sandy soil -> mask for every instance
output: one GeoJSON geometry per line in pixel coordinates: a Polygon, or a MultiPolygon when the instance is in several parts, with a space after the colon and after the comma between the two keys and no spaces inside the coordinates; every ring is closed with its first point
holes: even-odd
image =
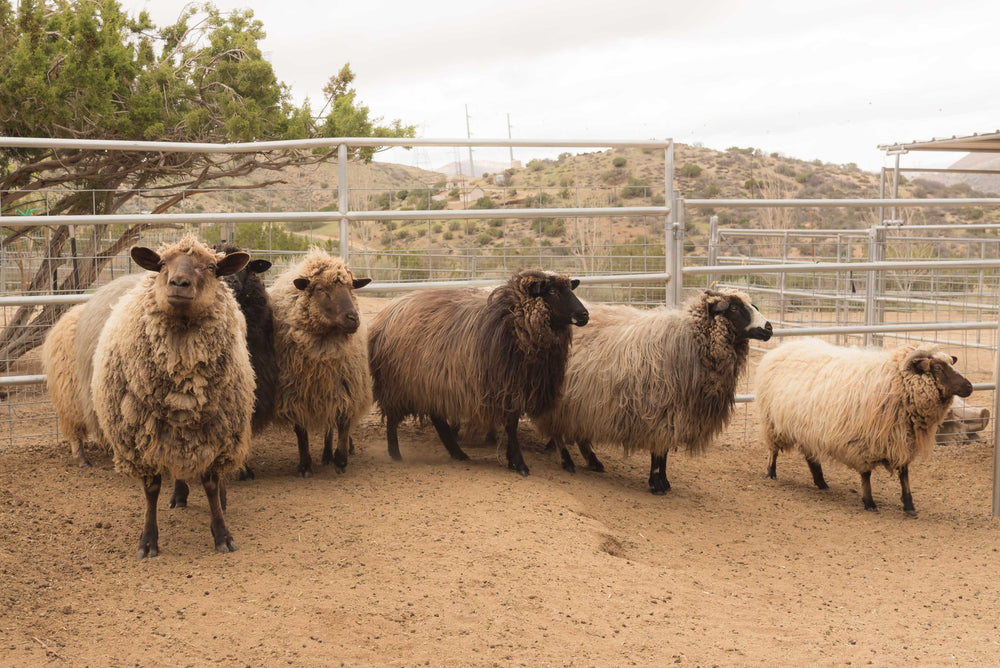
{"type": "Polygon", "coordinates": [[[95,455],[90,469],[77,469],[49,437],[20,441],[0,454],[0,665],[65,665],[507,666],[718,665],[993,664],[1000,655],[997,521],[989,517],[992,450],[981,443],[942,447],[910,472],[918,519],[902,514],[897,481],[880,471],[872,477],[880,514],[863,512],[857,474],[832,464],[827,467],[828,491],[815,489],[800,457],[779,458],[778,482],[764,478],[765,458],[754,439],[731,434],[703,457],[672,456],[667,466],[673,490],[661,498],[647,493],[648,460],[639,455],[626,459],[614,448],[597,449],[608,472],[567,474],[524,423],[522,430],[531,475],[524,479],[502,466],[498,452],[472,433],[463,440],[472,462],[451,462],[431,428],[408,424],[401,434],[403,463],[388,459],[382,428],[373,414],[356,436],[357,450],[343,476],[324,466],[309,480],[295,476],[297,458],[292,431],[272,431],[256,441],[256,481],[230,483],[227,521],[240,550],[227,556],[213,552],[204,494],[194,488],[188,509],[167,510],[168,492],[160,497],[160,557],[136,560],[143,504],[138,482],[115,473],[109,456],[95,455]]]}

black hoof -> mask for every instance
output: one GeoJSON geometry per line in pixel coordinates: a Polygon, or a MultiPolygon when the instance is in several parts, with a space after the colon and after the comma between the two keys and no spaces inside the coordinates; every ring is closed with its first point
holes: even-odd
{"type": "Polygon", "coordinates": [[[820,482],[822,483],[816,483],[817,488],[821,490],[824,490],[829,489],[829,485],[824,482],[820,482]]]}
{"type": "Polygon", "coordinates": [[[337,461],[333,453],[330,454],[324,453],[321,461],[324,466],[333,464],[337,461]]]}
{"type": "Polygon", "coordinates": [[[776,473],[772,471],[768,471],[766,474],[767,479],[776,480],[776,473]]]}
{"type": "Polygon", "coordinates": [[[457,461],[469,461],[470,457],[464,452],[451,453],[451,458],[457,461]]]}
{"type": "Polygon", "coordinates": [[[871,505],[865,504],[864,510],[869,512],[878,513],[879,511],[876,505],[872,504],[871,505]]]}
{"type": "Polygon", "coordinates": [[[222,553],[228,553],[237,551],[237,548],[231,536],[227,536],[221,541],[216,544],[215,548],[217,552],[222,553]]]}
{"type": "Polygon", "coordinates": [[[157,557],[159,552],[158,547],[158,541],[156,538],[150,539],[143,538],[140,542],[137,556],[139,560],[146,558],[152,558],[157,557]]]}
{"type": "Polygon", "coordinates": [[[661,496],[665,495],[668,490],[664,489],[660,489],[652,488],[650,490],[652,494],[661,496]]]}
{"type": "Polygon", "coordinates": [[[519,466],[511,462],[508,463],[508,468],[517,472],[524,477],[527,477],[529,474],[529,469],[524,463],[519,466]]]}
{"type": "Polygon", "coordinates": [[[589,470],[598,473],[605,473],[605,468],[602,463],[598,461],[599,462],[591,463],[588,467],[589,470]]]}
{"type": "Polygon", "coordinates": [[[251,480],[255,480],[255,474],[252,468],[248,466],[244,466],[240,471],[238,476],[238,480],[243,481],[251,480]]]}
{"type": "Polygon", "coordinates": [[[300,468],[298,472],[298,475],[303,478],[308,478],[312,477],[312,473],[311,469],[304,469],[300,468]]]}
{"type": "Polygon", "coordinates": [[[338,450],[334,454],[333,459],[333,463],[335,470],[338,474],[345,472],[348,464],[348,455],[338,450]]]}
{"type": "Polygon", "coordinates": [[[562,468],[566,471],[571,474],[575,474],[576,470],[575,463],[570,460],[568,461],[563,461],[562,468]]]}
{"type": "Polygon", "coordinates": [[[187,499],[176,498],[172,496],[169,503],[169,508],[187,508],[187,499]]]}

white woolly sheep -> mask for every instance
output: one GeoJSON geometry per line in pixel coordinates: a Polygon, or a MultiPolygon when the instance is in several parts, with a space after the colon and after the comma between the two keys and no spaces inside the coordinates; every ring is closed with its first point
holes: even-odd
{"type": "Polygon", "coordinates": [[[281,273],[269,291],[275,324],[274,342],[279,375],[275,419],[293,426],[298,441],[299,457],[298,474],[304,477],[312,476],[312,464],[308,442],[308,429],[323,429],[325,434],[322,464],[333,464],[338,474],[346,470],[351,430],[370,409],[372,401],[372,385],[368,367],[367,326],[359,311],[353,291],[367,285],[371,278],[355,278],[349,268],[340,260],[314,247],[302,261],[281,273]],[[338,431],[338,445],[335,453],[332,446],[332,431],[335,424],[338,431]]]}
{"type": "Polygon", "coordinates": [[[94,410],[90,387],[93,367],[93,356],[100,333],[115,303],[140,281],[142,274],[130,274],[114,280],[98,289],[86,303],[75,306],[60,317],[47,336],[42,348],[42,363],[48,389],[55,409],[62,440],[69,442],[73,460],[80,468],[91,465],[84,450],[84,443],[90,441],[107,451],[109,447],[101,433],[94,410]]]}
{"type": "Polygon", "coordinates": [[[679,448],[699,454],[723,428],[731,415],[737,378],[745,367],[750,339],[769,340],[773,328],[742,292],[708,290],[690,300],[680,309],[663,308],[642,310],[626,306],[592,306],[590,323],[576,337],[570,355],[562,397],[551,410],[534,420],[540,431],[556,442],[567,470],[576,470],[564,443],[576,441],[593,470],[604,470],[591,449],[592,442],[622,443],[626,452],[642,449],[651,452],[650,492],[663,495],[671,488],[665,472],[668,451],[679,448]]]}
{"type": "Polygon", "coordinates": [[[871,492],[871,472],[878,464],[898,473],[901,485],[903,508],[908,515],[916,516],[908,479],[908,465],[931,451],[937,429],[943,420],[954,396],[968,397],[973,385],[952,367],[956,359],[942,352],[937,345],[908,345],[892,350],[838,347],[814,338],[785,343],[764,355],[756,374],[756,398],[759,406],[762,441],[771,453],[767,476],[775,479],[777,453],[796,447],[804,454],[817,488],[826,489],[820,460],[833,459],[861,473],[864,509],[878,511],[871,492]]]}
{"type": "Polygon", "coordinates": [[[200,478],[209,501],[212,534],[217,551],[228,552],[237,549],[224,520],[220,494],[220,478],[243,465],[249,450],[250,422],[254,401],[254,379],[247,349],[244,318],[231,292],[219,278],[242,269],[250,259],[245,252],[224,256],[208,248],[190,234],[174,244],[161,247],[159,251],[133,246],[131,256],[136,263],[152,272],[116,303],[100,335],[94,355],[91,389],[100,430],[111,446],[117,471],[142,478],[146,501],[145,523],[138,551],[139,559],[159,554],[156,504],[164,472],[177,479],[200,478]]]}

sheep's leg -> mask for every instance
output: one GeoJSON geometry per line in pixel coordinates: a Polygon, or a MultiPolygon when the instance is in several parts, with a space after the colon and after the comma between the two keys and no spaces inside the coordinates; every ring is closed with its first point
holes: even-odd
{"type": "Polygon", "coordinates": [[[345,472],[348,464],[348,457],[350,446],[350,434],[351,426],[350,422],[346,417],[338,416],[337,421],[338,441],[338,445],[333,457],[333,462],[335,470],[338,474],[345,472]]]}
{"type": "Polygon", "coordinates": [[[300,460],[298,468],[298,474],[304,478],[312,477],[311,457],[309,452],[308,435],[307,429],[296,423],[294,430],[297,438],[299,455],[300,460]]]}
{"type": "Polygon", "coordinates": [[[517,435],[519,419],[519,415],[511,415],[506,422],[508,468],[516,471],[523,476],[529,476],[529,469],[524,461],[517,435]]]}
{"type": "Polygon", "coordinates": [[[324,447],[322,457],[322,465],[328,465],[334,462],[334,453],[332,444],[333,442],[333,433],[334,429],[333,425],[329,425],[324,435],[324,447]]]}
{"type": "Polygon", "coordinates": [[[651,453],[651,465],[649,481],[648,481],[651,493],[658,495],[663,495],[670,490],[670,484],[665,473],[667,457],[667,452],[659,456],[651,453]]]}
{"type": "Polygon", "coordinates": [[[238,479],[242,481],[249,480],[255,480],[255,473],[247,461],[241,468],[238,475],[238,479]]]}
{"type": "Polygon", "coordinates": [[[146,504],[145,523],[140,540],[138,552],[138,559],[149,557],[156,557],[158,553],[157,503],[161,485],[161,474],[150,476],[143,476],[143,482],[146,504]]]}
{"type": "Polygon", "coordinates": [[[464,461],[469,459],[468,455],[460,448],[455,437],[455,432],[445,419],[439,415],[431,414],[430,418],[442,442],[452,458],[460,461],[464,461]]]}
{"type": "Polygon", "coordinates": [[[555,439],[550,439],[543,448],[543,452],[554,452],[557,448],[555,439]]]}
{"type": "Polygon", "coordinates": [[[862,499],[865,511],[877,512],[879,511],[872,497],[871,482],[871,470],[861,472],[862,488],[862,499]]]}
{"type": "Polygon", "coordinates": [[[901,485],[903,509],[905,513],[913,517],[917,517],[917,513],[913,504],[908,475],[908,466],[902,466],[899,471],[899,477],[901,485]]]}
{"type": "Polygon", "coordinates": [[[813,477],[814,483],[818,489],[824,490],[829,488],[824,478],[820,462],[810,457],[806,457],[807,464],[813,477]]]}
{"type": "Polygon", "coordinates": [[[776,449],[772,449],[767,470],[767,477],[770,479],[776,479],[776,462],[778,455],[778,449],[774,448],[776,449]]]}
{"type": "Polygon", "coordinates": [[[354,442],[352,437],[349,437],[349,444],[348,453],[350,454],[354,454],[355,450],[354,442]]]}
{"type": "Polygon", "coordinates": [[[398,461],[402,459],[399,449],[398,436],[398,426],[401,421],[400,417],[392,415],[386,415],[386,426],[388,446],[388,451],[391,459],[398,461]]]}
{"type": "MultiPolygon", "coordinates": [[[[79,438],[74,438],[70,443],[72,459],[77,466],[81,468],[86,468],[91,466],[91,464],[85,453],[83,439],[79,438]]],[[[59,429],[63,429],[62,424],[59,429]]]]}
{"type": "Polygon", "coordinates": [[[223,505],[220,498],[220,492],[223,488],[217,473],[208,473],[202,476],[202,481],[208,500],[211,517],[211,528],[216,550],[222,553],[235,552],[236,548],[233,538],[225,524],[223,512],[223,505]]]}
{"type": "Polygon", "coordinates": [[[555,437],[549,441],[558,451],[560,455],[562,468],[571,474],[575,474],[576,470],[575,464],[569,452],[564,440],[560,437],[555,437]]]}
{"type": "Polygon", "coordinates": [[[595,472],[604,472],[605,470],[604,466],[596,456],[592,448],[592,443],[588,438],[577,442],[578,447],[582,455],[587,461],[588,469],[595,472]]]}
{"type": "Polygon", "coordinates": [[[183,508],[187,507],[189,492],[189,487],[185,480],[176,478],[173,491],[169,504],[169,508],[183,508]]]}

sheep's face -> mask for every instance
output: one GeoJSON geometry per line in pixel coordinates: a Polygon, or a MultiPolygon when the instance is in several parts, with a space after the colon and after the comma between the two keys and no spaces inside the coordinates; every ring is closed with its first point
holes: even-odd
{"type": "Polygon", "coordinates": [[[908,361],[909,368],[914,373],[923,375],[930,374],[933,378],[941,399],[943,403],[950,403],[956,395],[963,398],[969,396],[973,390],[971,382],[959,373],[953,366],[957,358],[940,353],[911,356],[908,361]]]}
{"type": "Polygon", "coordinates": [[[360,317],[352,290],[363,287],[370,282],[370,278],[355,279],[348,274],[348,282],[323,280],[319,281],[304,277],[294,278],[293,283],[307,300],[306,307],[310,314],[313,322],[320,324],[323,334],[339,333],[348,335],[356,332],[360,325],[360,317]]]}
{"type": "Polygon", "coordinates": [[[710,301],[710,311],[713,316],[727,318],[733,325],[738,338],[766,341],[771,338],[773,330],[772,325],[744,295],[737,293],[723,293],[709,292],[710,296],[718,298],[710,301]]]}
{"type": "Polygon", "coordinates": [[[215,299],[215,289],[218,278],[240,271],[249,262],[249,254],[239,251],[222,257],[199,243],[192,246],[173,246],[160,253],[144,247],[132,247],[130,254],[134,261],[145,269],[159,273],[155,282],[155,295],[157,306],[164,312],[191,317],[201,314],[215,299]]]}
{"type": "Polygon", "coordinates": [[[522,288],[532,297],[540,299],[544,302],[549,313],[551,326],[555,329],[565,328],[572,324],[583,327],[589,320],[589,312],[572,291],[580,284],[578,279],[570,279],[564,275],[551,274],[546,272],[536,271],[528,271],[522,277],[522,288]]]}
{"type": "MultiPolygon", "coordinates": [[[[259,275],[269,270],[273,263],[262,259],[253,259],[242,269],[225,277],[224,280],[238,300],[248,289],[258,293],[264,290],[263,283],[259,275]]],[[[213,250],[228,255],[240,251],[239,247],[229,243],[220,243],[213,246],[213,250]]]]}

